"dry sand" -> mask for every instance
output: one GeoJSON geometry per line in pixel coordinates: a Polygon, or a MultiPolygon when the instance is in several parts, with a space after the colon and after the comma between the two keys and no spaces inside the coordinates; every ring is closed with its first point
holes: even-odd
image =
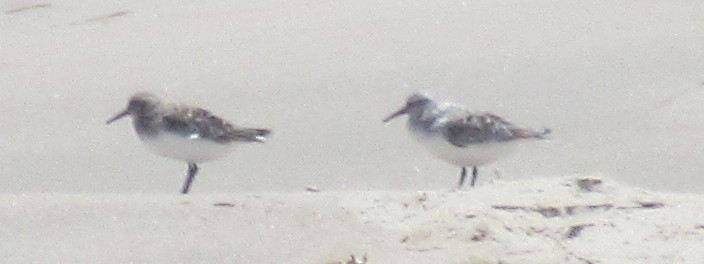
{"type": "Polygon", "coordinates": [[[704,113],[704,1],[579,1],[371,1],[265,0],[255,1],[123,0],[0,0],[0,122],[6,125],[0,131],[0,263],[322,263],[367,254],[369,263],[702,263],[704,227],[701,215],[704,187],[704,124],[696,113],[704,113]],[[456,183],[458,169],[434,158],[414,144],[399,121],[385,126],[380,119],[401,105],[405,95],[423,89],[442,99],[454,100],[474,110],[493,111],[522,125],[553,128],[552,141],[527,146],[514,156],[480,168],[479,188],[458,192],[448,191],[456,183]],[[147,90],[169,100],[203,106],[238,124],[273,128],[273,138],[264,145],[243,146],[226,159],[204,164],[189,197],[176,195],[185,174],[185,164],[151,155],[136,138],[128,121],[105,126],[105,120],[124,106],[130,93],[147,90]],[[568,175],[606,175],[605,185],[592,191],[580,190],[568,175]],[[308,186],[318,186],[320,193],[302,191],[308,186]]]}
{"type": "Polygon", "coordinates": [[[702,195],[677,195],[644,191],[601,178],[600,177],[570,177],[502,182],[466,191],[403,192],[399,191],[335,191],[275,193],[254,193],[180,196],[176,195],[86,195],[32,194],[0,196],[0,235],[0,256],[4,263],[300,263],[324,264],[350,260],[349,254],[367,257],[367,263],[449,263],[453,264],[506,263],[700,263],[704,256],[704,218],[700,213],[704,208],[702,195]]]}

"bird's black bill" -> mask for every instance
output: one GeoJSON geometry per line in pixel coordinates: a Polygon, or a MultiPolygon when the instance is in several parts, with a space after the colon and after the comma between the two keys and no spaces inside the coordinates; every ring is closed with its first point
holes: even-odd
{"type": "Polygon", "coordinates": [[[406,108],[403,108],[393,113],[383,120],[384,123],[388,122],[395,118],[404,114],[406,114],[406,108]]]}
{"type": "Polygon", "coordinates": [[[106,124],[109,124],[129,114],[130,113],[126,110],[124,110],[113,117],[106,122],[106,124]]]}

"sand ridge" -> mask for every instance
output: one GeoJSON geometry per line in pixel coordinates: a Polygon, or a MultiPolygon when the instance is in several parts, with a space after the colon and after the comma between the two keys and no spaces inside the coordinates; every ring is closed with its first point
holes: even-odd
{"type": "Polygon", "coordinates": [[[572,176],[559,178],[500,182],[465,191],[330,191],[311,192],[172,195],[75,195],[47,194],[1,195],[1,233],[8,238],[0,242],[0,256],[6,261],[14,263],[39,262],[90,263],[96,260],[107,263],[326,263],[350,260],[349,255],[366,256],[369,263],[678,263],[696,263],[704,257],[699,249],[704,241],[704,219],[696,214],[704,208],[701,195],[680,195],[655,192],[629,187],[602,177],[572,176]],[[594,181],[585,187],[583,181],[594,181]]]}

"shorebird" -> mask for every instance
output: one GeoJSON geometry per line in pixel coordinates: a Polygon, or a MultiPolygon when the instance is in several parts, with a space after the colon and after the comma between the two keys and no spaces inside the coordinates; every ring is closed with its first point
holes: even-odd
{"type": "Polygon", "coordinates": [[[515,149],[518,142],[525,139],[543,139],[551,132],[548,128],[541,131],[518,127],[493,113],[471,113],[462,106],[450,103],[439,103],[424,94],[416,93],[408,97],[404,106],[384,119],[385,123],[395,118],[405,114],[409,115],[407,126],[410,132],[422,146],[434,155],[447,162],[461,167],[458,189],[463,186],[467,176],[467,166],[472,168],[471,187],[475,186],[478,172],[477,167],[493,162],[512,153],[515,149]]]}
{"type": "Polygon", "coordinates": [[[161,156],[184,161],[188,164],[187,176],[181,191],[182,194],[187,194],[198,171],[197,163],[218,159],[223,157],[231,151],[234,143],[249,142],[264,142],[270,130],[237,127],[201,108],[193,107],[162,102],[158,97],[148,93],[137,93],[130,98],[127,108],[108,120],[107,125],[125,116],[131,116],[136,133],[143,143],[152,151],[161,156]]]}

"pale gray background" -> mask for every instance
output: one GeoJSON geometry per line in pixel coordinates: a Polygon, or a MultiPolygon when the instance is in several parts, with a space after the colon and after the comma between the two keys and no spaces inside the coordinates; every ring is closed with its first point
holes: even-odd
{"type": "Polygon", "coordinates": [[[401,121],[383,125],[380,120],[401,105],[406,95],[417,90],[427,90],[440,99],[456,101],[474,110],[492,111],[522,125],[553,128],[553,141],[529,146],[511,157],[481,168],[480,184],[489,184],[497,167],[505,180],[578,174],[600,174],[637,185],[662,190],[704,192],[703,117],[704,103],[704,0],[636,1],[491,1],[319,1],[315,0],[201,1],[177,0],[172,1],[4,0],[0,2],[0,157],[0,192],[72,192],[174,193],[180,189],[186,164],[152,155],[138,141],[127,119],[107,127],[105,120],[124,107],[129,96],[136,91],[150,91],[169,100],[202,106],[238,124],[273,128],[273,137],[264,145],[243,146],[223,160],[202,164],[193,192],[232,192],[248,190],[300,190],[311,184],[324,189],[450,189],[456,185],[458,169],[432,157],[411,141],[401,121]],[[43,2],[52,6],[7,14],[9,10],[43,2]],[[126,15],[94,21],[89,20],[124,11],[126,15]]]}

